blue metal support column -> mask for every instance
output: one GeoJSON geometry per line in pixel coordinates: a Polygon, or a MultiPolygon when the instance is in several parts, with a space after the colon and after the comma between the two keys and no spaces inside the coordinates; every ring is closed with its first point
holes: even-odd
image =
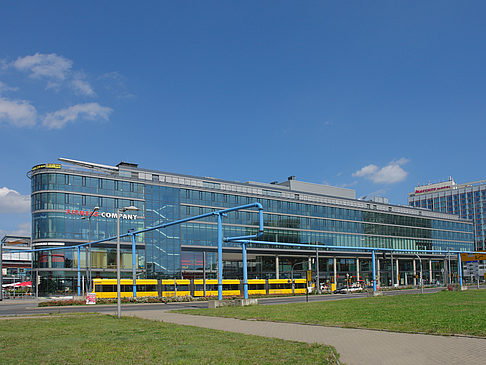
{"type": "Polygon", "coordinates": [[[459,284],[462,289],[462,266],[461,255],[462,254],[458,253],[458,272],[459,284]]]}
{"type": "Polygon", "coordinates": [[[242,245],[242,251],[243,271],[243,277],[244,295],[244,299],[248,299],[248,285],[247,266],[247,257],[246,242],[243,242],[242,245]]]}
{"type": "Polygon", "coordinates": [[[77,274],[77,295],[80,296],[81,294],[81,273],[80,275],[81,267],[81,263],[80,250],[80,246],[77,246],[77,259],[78,263],[77,274]]]}
{"type": "Polygon", "coordinates": [[[134,233],[132,236],[132,274],[133,284],[132,282],[133,288],[133,296],[135,299],[137,295],[136,286],[136,236],[134,233]]]}
{"type": "Polygon", "coordinates": [[[218,212],[217,216],[217,220],[218,224],[217,229],[217,233],[218,255],[218,300],[222,300],[222,290],[223,270],[222,249],[223,238],[222,227],[222,214],[218,212]]]}
{"type": "Polygon", "coordinates": [[[372,272],[373,290],[373,294],[375,294],[376,290],[376,273],[375,256],[375,250],[372,250],[372,272]]]}

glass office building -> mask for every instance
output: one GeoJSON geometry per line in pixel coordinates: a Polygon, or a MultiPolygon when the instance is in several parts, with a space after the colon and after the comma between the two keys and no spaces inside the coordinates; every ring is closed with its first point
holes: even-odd
{"type": "Polygon", "coordinates": [[[449,180],[433,184],[423,185],[417,186],[413,192],[409,193],[408,202],[410,206],[420,208],[428,209],[432,211],[440,212],[457,215],[465,219],[472,220],[474,224],[475,248],[478,250],[486,250],[486,180],[479,181],[462,184],[456,184],[452,177],[449,180]]]}
{"type": "MultiPolygon", "coordinates": [[[[32,245],[37,248],[48,247],[63,247],[59,250],[39,252],[35,255],[34,266],[39,278],[39,293],[70,291],[75,287],[78,262],[85,271],[88,260],[84,250],[79,254],[69,246],[116,236],[117,209],[129,206],[136,206],[139,211],[120,214],[120,233],[125,233],[220,209],[258,202],[264,207],[264,235],[261,240],[291,243],[322,244],[333,246],[369,247],[405,249],[441,249],[473,250],[473,224],[455,215],[369,201],[357,200],[353,190],[297,181],[293,176],[281,183],[236,182],[143,169],[137,165],[123,162],[115,166],[111,166],[60,158],[61,164],[44,164],[35,166],[28,174],[32,185],[32,245]]],[[[217,234],[216,217],[202,219],[137,235],[136,250],[136,269],[138,277],[165,278],[216,277],[216,242],[217,234]]],[[[317,268],[316,250],[280,247],[252,244],[248,252],[249,278],[287,278],[293,272],[310,267],[317,268]]],[[[347,275],[363,281],[370,280],[370,257],[368,252],[331,249],[319,251],[319,268],[321,281],[330,280],[338,283],[347,275]]],[[[258,212],[252,208],[227,214],[223,219],[224,237],[255,234],[258,226],[258,212]]],[[[116,265],[116,241],[93,245],[91,255],[92,277],[114,277],[116,265]]],[[[407,282],[407,274],[415,270],[413,255],[396,255],[393,262],[389,256],[380,256],[382,282],[387,285],[392,267],[407,282]]],[[[225,243],[223,253],[223,278],[241,278],[242,266],[241,249],[237,243],[225,243]]],[[[122,276],[131,277],[132,267],[131,243],[128,238],[122,241],[122,276]]],[[[443,272],[443,260],[429,256],[430,281],[443,272]]]]}

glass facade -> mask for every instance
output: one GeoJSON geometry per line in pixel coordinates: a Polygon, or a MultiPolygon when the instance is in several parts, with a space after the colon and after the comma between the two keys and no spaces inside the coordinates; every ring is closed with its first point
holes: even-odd
{"type": "MultiPolygon", "coordinates": [[[[424,213],[417,209],[294,191],[265,183],[265,189],[251,183],[237,183],[214,179],[186,176],[146,170],[131,166],[108,172],[76,169],[39,169],[31,172],[32,196],[32,242],[35,247],[58,245],[72,246],[79,243],[99,240],[116,235],[116,210],[128,206],[135,206],[139,209],[135,216],[120,217],[120,233],[125,233],[225,208],[257,202],[261,203],[264,209],[264,241],[331,245],[336,246],[391,248],[402,249],[438,249],[471,250],[473,245],[473,227],[471,223],[450,215],[438,213],[424,213]],[[95,206],[100,209],[88,220],[95,206]]],[[[157,278],[190,277],[201,272],[204,266],[208,277],[215,276],[217,227],[215,216],[148,232],[137,236],[137,269],[141,277],[157,278]]],[[[52,277],[45,287],[64,278],[70,278],[80,261],[82,267],[86,266],[86,255],[83,251],[78,259],[76,250],[67,248],[38,254],[35,267],[52,277]]],[[[258,213],[254,208],[230,213],[223,220],[224,237],[255,234],[258,226],[258,213]]],[[[114,242],[107,242],[93,247],[91,260],[95,276],[107,277],[114,274],[116,252],[114,242]]],[[[267,249],[265,254],[250,256],[249,277],[261,277],[276,270],[274,248],[254,245],[248,249],[267,249]]],[[[238,243],[226,243],[223,256],[225,277],[241,277],[241,259],[231,255],[238,251],[238,243]]],[[[122,268],[125,276],[131,276],[132,262],[130,241],[128,237],[122,243],[122,268]]],[[[290,248],[280,262],[282,273],[298,261],[299,257],[289,257],[298,250],[290,248]]],[[[338,266],[356,271],[356,267],[341,260],[338,266]]],[[[323,273],[327,270],[327,258],[321,262],[323,273]]],[[[363,271],[370,265],[363,261],[363,271]]],[[[61,291],[64,283],[55,286],[61,291]]]]}
{"type": "Polygon", "coordinates": [[[456,215],[464,219],[472,220],[474,223],[474,232],[476,249],[481,250],[486,249],[486,183],[483,181],[472,183],[457,185],[451,180],[447,189],[441,189],[439,192],[434,189],[435,184],[417,188],[418,193],[410,193],[408,200],[410,206],[414,207],[427,209],[433,211],[456,215]]]}

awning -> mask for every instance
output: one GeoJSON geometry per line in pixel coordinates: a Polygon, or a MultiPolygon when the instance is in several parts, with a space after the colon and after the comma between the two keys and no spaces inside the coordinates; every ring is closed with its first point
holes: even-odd
{"type": "Polygon", "coordinates": [[[16,287],[30,287],[32,286],[32,282],[31,281],[27,281],[25,282],[20,282],[8,284],[3,284],[2,286],[3,288],[16,287]]]}

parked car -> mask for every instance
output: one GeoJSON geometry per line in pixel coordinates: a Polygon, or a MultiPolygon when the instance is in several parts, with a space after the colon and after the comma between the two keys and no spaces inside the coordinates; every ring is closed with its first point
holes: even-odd
{"type": "Polygon", "coordinates": [[[353,292],[357,292],[362,291],[362,287],[360,286],[353,286],[355,285],[348,287],[347,286],[336,289],[333,293],[336,294],[347,294],[353,292]]]}

